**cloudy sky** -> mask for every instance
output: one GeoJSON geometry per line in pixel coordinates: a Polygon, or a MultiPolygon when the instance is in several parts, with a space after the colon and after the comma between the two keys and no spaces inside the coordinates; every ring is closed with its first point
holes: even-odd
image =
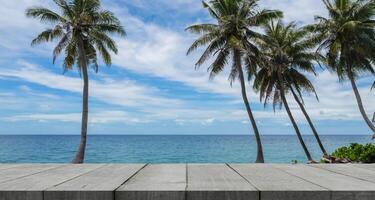
{"type": "MultiPolygon", "coordinates": [[[[98,74],[90,71],[90,117],[89,134],[250,134],[251,129],[241,99],[238,82],[231,87],[228,81],[226,72],[210,81],[205,67],[195,71],[194,64],[199,53],[186,57],[186,50],[196,36],[185,32],[184,28],[192,24],[211,21],[199,0],[102,0],[103,7],[112,11],[120,18],[128,33],[126,38],[115,38],[119,48],[119,55],[113,55],[113,65],[109,68],[102,65],[98,74]]],[[[47,26],[35,20],[26,18],[24,12],[27,7],[41,5],[52,9],[56,9],[51,0],[0,0],[0,87],[0,134],[80,134],[80,120],[82,81],[76,69],[64,74],[60,62],[52,64],[52,55],[53,43],[32,47],[29,42],[47,26]]],[[[320,98],[318,103],[313,96],[306,94],[306,107],[321,134],[370,134],[358,111],[349,83],[339,83],[336,76],[327,71],[320,71],[317,78],[311,77],[320,98]]],[[[261,7],[279,9],[285,12],[285,21],[296,21],[301,25],[313,22],[313,15],[326,15],[322,3],[317,0],[260,0],[261,7]]],[[[274,113],[270,107],[265,108],[259,102],[259,97],[248,88],[249,95],[260,130],[262,134],[294,134],[284,110],[279,110],[274,113]]],[[[375,111],[375,92],[370,90],[370,83],[374,77],[363,77],[358,83],[368,115],[375,111]]],[[[291,107],[304,134],[311,134],[301,113],[290,98],[291,107]]]]}

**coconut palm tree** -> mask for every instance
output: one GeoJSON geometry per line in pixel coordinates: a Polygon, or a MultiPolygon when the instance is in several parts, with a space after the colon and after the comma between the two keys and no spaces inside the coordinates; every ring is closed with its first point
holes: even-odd
{"type": "Polygon", "coordinates": [[[83,103],[80,146],[72,163],[83,163],[85,154],[87,133],[88,117],[89,75],[88,70],[88,66],[92,66],[96,73],[98,70],[98,53],[108,67],[111,63],[111,59],[110,52],[117,53],[117,48],[115,43],[108,34],[113,33],[125,35],[125,32],[119,21],[112,12],[105,10],[101,10],[100,0],[74,0],[70,1],[62,0],[53,0],[61,12],[56,12],[44,7],[33,7],[26,10],[26,16],[38,19],[42,22],[53,26],[42,32],[32,41],[32,45],[59,40],[53,52],[53,63],[55,63],[57,56],[64,52],[64,57],[63,66],[64,70],[71,70],[75,64],[83,78],[83,103]]]}
{"type": "Polygon", "coordinates": [[[365,111],[360,94],[355,81],[360,75],[369,74],[375,75],[375,71],[372,64],[375,60],[375,23],[374,19],[375,15],[375,1],[371,0],[322,0],[329,14],[327,18],[319,16],[315,16],[317,24],[313,25],[313,30],[317,33],[317,37],[321,43],[318,49],[326,51],[327,64],[330,69],[337,73],[340,81],[349,79],[361,114],[370,129],[375,133],[375,127],[370,120],[365,111]]]}
{"type": "Polygon", "coordinates": [[[312,92],[316,94],[315,89],[311,83],[307,80],[309,79],[305,79],[297,83],[291,85],[289,88],[292,94],[292,95],[299,106],[307,121],[310,127],[319,146],[324,156],[328,156],[328,154],[324,146],[316,129],[314,124],[311,119],[305,108],[303,99],[302,94],[299,87],[303,87],[303,91],[304,90],[308,92],[312,92]],[[299,91],[298,92],[298,96],[297,94],[295,90],[299,91]]]}
{"type": "Polygon", "coordinates": [[[307,31],[301,28],[297,29],[295,23],[291,23],[284,25],[279,19],[277,22],[273,21],[264,26],[265,35],[260,39],[257,42],[263,55],[264,61],[254,81],[254,89],[259,92],[261,101],[264,101],[265,107],[272,99],[274,111],[278,107],[284,106],[304,151],[309,162],[314,162],[303,139],[297,124],[291,111],[286,96],[290,91],[299,105],[314,132],[318,142],[321,145],[323,153],[325,150],[323,146],[312,122],[303,105],[302,92],[305,91],[316,93],[312,84],[302,72],[307,72],[315,74],[313,61],[319,59],[319,55],[312,50],[316,44],[310,40],[306,39],[307,31]]]}
{"type": "MultiPolygon", "coordinates": [[[[373,113],[372,122],[375,123],[375,112],[373,113]]],[[[375,89],[375,80],[371,88],[371,89],[375,89]]],[[[375,138],[375,132],[372,136],[373,141],[375,138]]]]}
{"type": "MultiPolygon", "coordinates": [[[[372,120],[373,123],[375,123],[375,112],[374,112],[372,120]]],[[[371,89],[375,89],[375,80],[374,82],[371,89]]],[[[372,139],[375,139],[375,132],[372,136],[372,139]]]]}
{"type": "Polygon", "coordinates": [[[259,52],[256,46],[251,42],[252,38],[258,37],[259,33],[255,32],[254,28],[267,21],[274,18],[281,17],[282,13],[280,11],[268,10],[258,10],[257,0],[212,0],[208,2],[203,2],[203,6],[207,9],[209,13],[218,23],[193,25],[187,28],[188,31],[201,35],[191,46],[188,50],[188,55],[199,47],[203,46],[207,47],[197,62],[196,67],[201,66],[209,57],[214,57],[213,63],[208,68],[211,78],[223,71],[224,68],[228,63],[231,58],[231,71],[229,78],[232,84],[238,77],[241,87],[241,92],[248,116],[252,125],[257,144],[257,154],[256,163],[263,163],[264,161],[262,146],[259,131],[257,127],[255,119],[252,112],[246,91],[245,80],[243,69],[247,70],[249,77],[253,76],[258,58],[259,52]],[[245,57],[244,50],[249,52],[247,57],[245,57]]]}

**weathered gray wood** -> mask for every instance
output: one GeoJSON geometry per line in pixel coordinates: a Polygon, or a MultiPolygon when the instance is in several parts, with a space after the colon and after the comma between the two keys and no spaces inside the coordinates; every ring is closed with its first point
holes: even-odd
{"type": "Polygon", "coordinates": [[[188,168],[187,173],[188,177],[187,194],[187,200],[229,200],[233,199],[238,200],[259,200],[259,193],[256,188],[247,181],[233,170],[224,164],[188,164],[188,168]]]}
{"type": "Polygon", "coordinates": [[[272,165],[256,164],[231,164],[230,166],[256,187],[257,189],[261,191],[261,200],[301,200],[299,199],[307,200],[330,200],[330,194],[328,190],[310,182],[304,180],[295,176],[289,174],[279,169],[272,167],[272,165]]]}
{"type": "Polygon", "coordinates": [[[0,183],[1,183],[13,180],[19,178],[31,175],[59,167],[61,167],[64,165],[54,165],[50,164],[36,165],[28,164],[26,165],[18,165],[13,167],[0,170],[0,183]]]}
{"type": "Polygon", "coordinates": [[[60,184],[48,189],[44,193],[44,200],[114,200],[114,190],[115,190],[145,165],[143,164],[134,164],[120,165],[110,164],[103,167],[94,170],[90,172],[66,182],[60,184]]]}
{"type": "Polygon", "coordinates": [[[141,170],[123,185],[117,189],[115,194],[116,200],[184,200],[185,196],[186,180],[186,164],[172,164],[158,165],[148,165],[141,170]]]}
{"type": "Polygon", "coordinates": [[[350,164],[350,166],[357,168],[366,169],[375,171],[375,164],[350,164]]]}
{"type": "Polygon", "coordinates": [[[65,165],[67,166],[59,167],[54,169],[48,170],[32,175],[10,181],[5,182],[0,184],[0,200],[43,200],[43,191],[53,186],[69,180],[76,177],[93,170],[103,166],[104,165],[65,165]]]}
{"type": "Polygon", "coordinates": [[[233,164],[229,165],[221,164],[186,164],[149,165],[143,168],[143,164],[123,165],[108,164],[92,165],[39,165],[27,164],[25,165],[0,165],[0,200],[152,200],[269,200],[375,200],[375,165],[283,165],[233,164]]]}
{"type": "Polygon", "coordinates": [[[19,164],[0,164],[0,170],[8,169],[11,168],[19,166],[23,166],[19,164]]]}
{"type": "Polygon", "coordinates": [[[311,165],[311,167],[316,167],[322,169],[323,169],[336,173],[364,180],[375,183],[375,170],[369,170],[369,169],[353,167],[354,166],[343,164],[323,164],[321,165],[311,165]]]}
{"type": "Polygon", "coordinates": [[[274,166],[290,174],[292,174],[301,178],[328,189],[331,191],[331,200],[374,200],[375,196],[375,184],[373,183],[348,176],[331,172],[326,170],[308,166],[306,165],[276,165],[274,166]]]}

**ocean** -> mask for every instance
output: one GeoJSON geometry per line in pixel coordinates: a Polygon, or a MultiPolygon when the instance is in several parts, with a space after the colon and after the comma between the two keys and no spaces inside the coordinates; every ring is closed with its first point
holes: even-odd
{"type": "MultiPolygon", "coordinates": [[[[253,136],[239,135],[180,135],[182,136],[163,135],[89,135],[85,162],[90,163],[247,163],[254,162],[256,154],[256,145],[253,136]]],[[[0,163],[65,163],[70,162],[74,155],[79,141],[79,136],[63,135],[32,135],[22,136],[0,135],[0,163]]],[[[267,163],[290,163],[294,160],[303,163],[307,162],[305,156],[296,136],[292,135],[274,136],[276,135],[267,135],[262,137],[265,159],[267,163]]],[[[328,151],[331,152],[338,147],[356,142],[364,144],[372,142],[369,136],[332,136],[321,136],[323,143],[328,151]]],[[[315,160],[319,160],[322,155],[316,142],[313,136],[304,136],[307,145],[315,160]]]]}

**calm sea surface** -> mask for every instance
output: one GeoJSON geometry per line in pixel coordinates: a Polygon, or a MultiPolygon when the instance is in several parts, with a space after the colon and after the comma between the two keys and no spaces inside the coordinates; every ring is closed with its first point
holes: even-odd
{"type": "MultiPolygon", "coordinates": [[[[183,163],[187,162],[192,163],[245,163],[254,161],[256,154],[255,142],[253,136],[108,136],[90,135],[88,139],[86,162],[91,163],[183,163]]],[[[79,140],[79,136],[0,136],[0,163],[61,163],[70,162],[76,150],[79,140]]],[[[289,163],[293,160],[297,160],[301,162],[306,162],[305,157],[296,136],[263,136],[262,138],[266,162],[273,163],[289,163]]],[[[371,143],[370,136],[321,136],[324,144],[330,153],[337,147],[355,142],[362,143],[371,143]]],[[[303,136],[312,154],[317,161],[321,155],[313,136],[303,136]]]]}

